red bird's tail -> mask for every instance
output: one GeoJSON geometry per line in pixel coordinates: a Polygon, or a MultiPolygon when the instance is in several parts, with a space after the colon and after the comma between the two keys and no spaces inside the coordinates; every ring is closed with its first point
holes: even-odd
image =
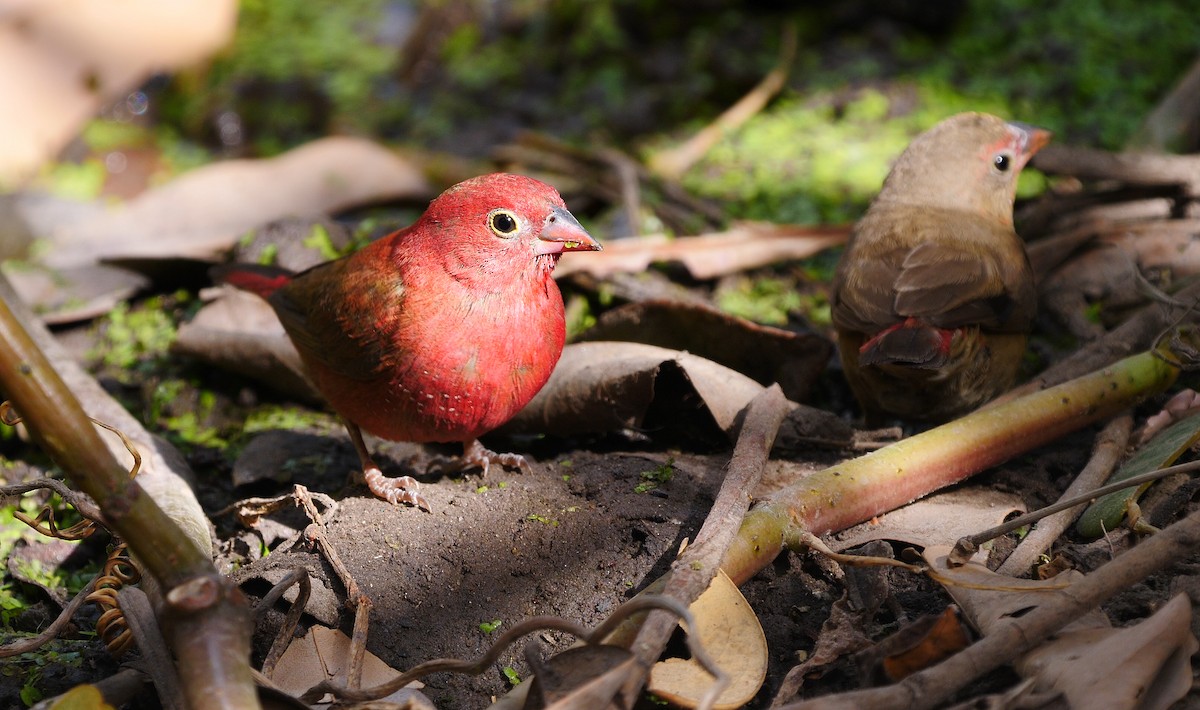
{"type": "Polygon", "coordinates": [[[227,283],[239,289],[254,293],[265,299],[281,287],[291,281],[293,273],[280,267],[251,264],[228,264],[213,267],[210,271],[210,276],[216,283],[227,283]]]}

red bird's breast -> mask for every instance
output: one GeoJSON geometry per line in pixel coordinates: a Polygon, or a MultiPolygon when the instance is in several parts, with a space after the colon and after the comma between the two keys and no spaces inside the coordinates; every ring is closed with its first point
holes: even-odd
{"type": "MultiPolygon", "coordinates": [[[[535,277],[515,283],[512,288],[480,295],[449,279],[444,283],[420,283],[428,274],[407,276],[404,302],[400,311],[377,310],[371,322],[347,324],[348,335],[376,357],[370,377],[350,377],[315,353],[301,352],[319,390],[326,395],[334,409],[367,431],[385,439],[424,442],[450,442],[471,440],[506,422],[529,401],[546,382],[565,345],[565,323],[561,296],[548,271],[538,269],[535,277]]],[[[346,308],[361,313],[373,312],[368,308],[346,308]]]]}

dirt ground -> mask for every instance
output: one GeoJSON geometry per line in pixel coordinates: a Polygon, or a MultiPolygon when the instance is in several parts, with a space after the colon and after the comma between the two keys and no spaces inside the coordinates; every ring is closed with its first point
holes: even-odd
{"type": "MultiPolygon", "coordinates": [[[[729,451],[695,454],[613,436],[595,441],[491,440],[491,446],[525,451],[533,464],[531,473],[494,470],[485,481],[477,470],[461,475],[420,475],[432,513],[369,498],[364,487],[346,479],[357,462],[344,434],[266,432],[265,459],[243,463],[293,472],[289,481],[265,480],[235,489],[206,461],[192,460],[197,470],[210,465],[196,491],[215,524],[221,563],[238,574],[251,598],[266,593],[271,575],[299,565],[313,570],[316,591],[302,625],[320,622],[351,632],[354,615],[343,606],[346,591],[325,562],[297,540],[309,520],[289,505],[249,530],[221,510],[240,498],[286,494],[294,482],[336,498],[336,509],[325,511],[328,537],[344,564],[373,603],[368,649],[397,670],[439,657],[473,658],[483,654],[499,631],[485,634],[479,624],[500,620],[500,632],[531,615],[557,615],[589,626],[596,624],[665,570],[686,538],[694,537],[703,522],[723,477],[729,451]],[[670,463],[675,474],[649,491],[636,492],[646,474],[670,463]],[[262,547],[273,549],[267,557],[248,565],[262,547]],[[321,466],[295,464],[321,459],[321,466]]],[[[848,587],[828,563],[812,555],[786,553],[742,588],[765,631],[771,657],[766,684],[750,707],[767,707],[787,671],[813,649],[832,606],[848,587]]],[[[970,480],[967,484],[1017,493],[1031,509],[1052,501],[1087,460],[1094,430],[1078,433],[970,480]]],[[[905,571],[876,572],[885,599],[863,633],[877,641],[920,616],[940,613],[950,601],[938,585],[905,571]]],[[[478,677],[442,673],[427,677],[424,691],[439,708],[483,708],[511,687],[503,669],[528,677],[523,641],[506,650],[499,660],[478,677]]],[[[1105,606],[1116,625],[1145,617],[1175,592],[1200,590],[1195,558],[1126,591],[1105,606]]],[[[73,663],[45,669],[40,686],[47,696],[114,672],[117,664],[97,648],[73,663]]],[[[852,657],[845,657],[804,682],[802,696],[811,697],[870,684],[852,657]]],[[[390,474],[421,472],[448,450],[435,451],[410,445],[376,442],[382,467],[390,474]]],[[[1085,572],[1101,564],[1125,544],[1119,535],[1112,548],[1105,542],[1065,546],[1061,551],[1085,572]]],[[[273,638],[284,604],[262,619],[255,637],[255,661],[260,662],[273,638]]],[[[1007,689],[1018,679],[1007,669],[973,685],[964,698],[1007,689]]],[[[19,675],[0,675],[0,705],[18,707],[19,675]]],[[[547,656],[574,641],[554,632],[534,635],[547,656]]],[[[844,452],[815,449],[800,457],[817,468],[838,459],[844,452]]],[[[137,707],[157,707],[149,694],[137,707]]]]}
{"type": "MultiPolygon", "coordinates": [[[[530,615],[557,615],[592,626],[665,571],[685,538],[693,537],[702,524],[721,481],[728,454],[704,455],[632,447],[560,449],[544,442],[535,450],[532,474],[494,471],[486,481],[475,471],[461,477],[424,477],[432,514],[410,507],[393,507],[365,496],[362,486],[347,487],[328,521],[329,537],[346,566],[373,602],[369,650],[397,669],[439,657],[474,658],[484,653],[494,638],[480,630],[480,623],[501,620],[501,630],[530,615]],[[673,461],[674,477],[649,492],[635,492],[644,472],[653,470],[673,461]]],[[[742,588],[765,631],[772,658],[767,682],[752,707],[766,707],[788,669],[814,645],[832,603],[843,595],[845,586],[825,563],[809,555],[786,554],[742,588]]],[[[1084,432],[1014,461],[970,483],[1021,493],[1030,507],[1047,503],[1086,461],[1092,432],[1084,432]]],[[[523,678],[529,674],[518,643],[480,677],[440,674],[429,677],[424,691],[440,708],[483,708],[510,687],[501,669],[511,667],[523,678]]],[[[876,640],[922,615],[939,613],[950,600],[936,584],[903,571],[884,572],[888,600],[865,633],[876,640]]],[[[848,657],[804,684],[806,698],[859,686],[859,671],[848,657]]],[[[1152,580],[1111,603],[1137,617],[1166,600],[1167,579],[1152,580]]],[[[305,550],[279,551],[264,559],[273,567],[299,564],[321,569],[318,578],[342,600],[345,593],[328,568],[305,550]]],[[[423,467],[427,454],[397,445],[384,467],[394,472],[423,467]]],[[[1002,690],[1016,679],[1007,671],[974,686],[972,694],[1002,690]]],[[[557,634],[540,635],[546,654],[566,647],[573,640],[557,634]]],[[[337,476],[308,482],[314,489],[337,490],[337,476]]],[[[347,471],[354,461],[348,445],[336,443],[347,471]]],[[[255,645],[261,655],[272,640],[261,629],[255,645]]],[[[280,518],[301,529],[307,521],[290,512],[280,518]]],[[[813,451],[814,465],[830,461],[830,452],[813,451]]],[[[341,628],[349,634],[353,614],[341,612],[341,628]]],[[[250,591],[265,591],[266,583],[246,585],[250,591]]]]}

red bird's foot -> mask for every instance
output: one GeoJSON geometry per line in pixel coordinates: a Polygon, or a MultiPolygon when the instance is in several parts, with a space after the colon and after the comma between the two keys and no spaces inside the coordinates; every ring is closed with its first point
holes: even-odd
{"type": "Polygon", "coordinates": [[[482,468],[482,476],[487,477],[490,467],[494,463],[504,468],[511,469],[518,469],[523,473],[531,473],[532,469],[522,455],[511,453],[497,453],[486,448],[477,440],[464,444],[464,453],[457,463],[458,471],[474,467],[482,468]]]}
{"type": "Polygon", "coordinates": [[[383,474],[378,467],[370,466],[364,470],[364,479],[370,491],[377,497],[394,505],[404,503],[416,506],[428,512],[432,512],[430,505],[426,498],[418,492],[419,484],[415,479],[409,476],[388,477],[383,474]]]}

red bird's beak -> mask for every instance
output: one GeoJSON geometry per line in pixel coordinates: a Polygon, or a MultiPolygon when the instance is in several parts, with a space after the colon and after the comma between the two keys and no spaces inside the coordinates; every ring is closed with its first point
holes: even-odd
{"type": "Polygon", "coordinates": [[[556,254],[571,251],[600,251],[602,247],[579,223],[569,211],[561,207],[554,207],[547,218],[540,234],[535,250],[537,255],[556,254]]]}

